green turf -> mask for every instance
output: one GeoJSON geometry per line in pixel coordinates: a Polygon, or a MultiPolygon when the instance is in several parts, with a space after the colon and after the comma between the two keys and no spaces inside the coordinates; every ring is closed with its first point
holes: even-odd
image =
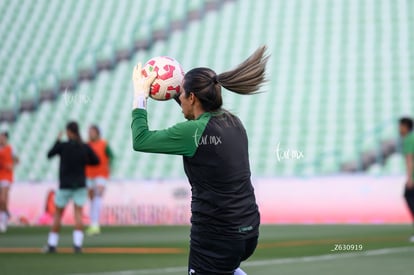
{"type": "MultiPolygon", "coordinates": [[[[411,233],[410,225],[277,225],[275,226],[262,226],[259,246],[254,255],[242,265],[249,274],[309,274],[412,274],[414,267],[414,245],[407,241],[411,233]],[[331,251],[337,243],[363,245],[362,251],[331,251]],[[369,251],[378,251],[372,256],[369,251]],[[402,246],[402,250],[394,249],[402,246]]],[[[152,247],[181,248],[182,252],[178,254],[162,254],[158,255],[144,254],[84,254],[80,255],[66,254],[46,255],[39,253],[0,253],[0,274],[66,274],[105,273],[116,274],[123,270],[127,275],[138,274],[186,274],[184,267],[186,266],[189,237],[189,228],[181,226],[165,227],[105,227],[101,236],[85,237],[85,247],[152,247]]],[[[0,236],[0,248],[11,247],[36,247],[40,248],[45,244],[48,228],[10,228],[6,234],[0,236]]],[[[61,235],[60,246],[71,247],[71,228],[64,228],[61,235]]]]}

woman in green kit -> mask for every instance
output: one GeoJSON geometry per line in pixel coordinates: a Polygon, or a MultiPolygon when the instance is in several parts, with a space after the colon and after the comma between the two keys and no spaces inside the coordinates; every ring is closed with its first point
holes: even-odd
{"type": "Polygon", "coordinates": [[[148,130],[146,103],[151,85],[156,76],[155,72],[146,77],[141,74],[141,64],[136,65],[133,72],[134,94],[131,129],[132,127],[133,150],[144,152],[172,154],[183,156],[184,169],[190,183],[192,192],[191,211],[191,236],[188,274],[246,274],[240,268],[240,263],[252,255],[257,245],[259,231],[260,217],[251,180],[248,151],[248,140],[246,132],[239,118],[222,108],[222,87],[239,94],[251,94],[257,92],[265,78],[265,69],[268,58],[265,54],[266,47],[260,47],[252,55],[233,70],[219,74],[208,68],[194,68],[184,76],[183,88],[177,100],[187,121],[175,125],[164,130],[152,131],[148,130]]]}
{"type": "MultiPolygon", "coordinates": [[[[399,129],[400,135],[402,139],[402,152],[404,156],[405,163],[406,169],[406,178],[404,192],[404,197],[406,201],[409,210],[414,222],[414,133],[413,131],[414,123],[412,119],[407,117],[404,117],[399,120],[399,129]]],[[[410,242],[414,242],[414,233],[409,240],[410,242]]]]}

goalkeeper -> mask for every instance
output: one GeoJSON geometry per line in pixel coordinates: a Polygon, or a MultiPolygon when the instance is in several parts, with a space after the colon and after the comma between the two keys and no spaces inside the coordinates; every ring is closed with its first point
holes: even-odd
{"type": "Polygon", "coordinates": [[[132,127],[133,150],[144,152],[172,154],[183,156],[184,169],[192,189],[190,251],[188,269],[188,274],[246,274],[240,268],[240,263],[252,255],[257,245],[259,231],[260,217],[251,180],[248,150],[248,138],[244,127],[239,118],[222,108],[222,87],[239,94],[251,94],[256,92],[264,81],[266,63],[268,59],[265,55],[266,47],[260,47],[252,55],[233,70],[219,74],[208,68],[196,68],[188,72],[184,77],[183,88],[177,100],[187,121],[175,125],[168,129],[153,131],[148,130],[146,103],[151,85],[157,75],[153,73],[145,77],[141,73],[141,64],[135,67],[133,73],[134,94],[131,129],[132,127]]]}

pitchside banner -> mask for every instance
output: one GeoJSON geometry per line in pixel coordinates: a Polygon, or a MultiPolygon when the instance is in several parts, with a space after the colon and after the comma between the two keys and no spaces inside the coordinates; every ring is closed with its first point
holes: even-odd
{"type": "MultiPolygon", "coordinates": [[[[338,177],[292,178],[253,179],[254,185],[263,223],[409,223],[411,219],[402,196],[404,177],[339,176],[338,177]]],[[[188,224],[190,219],[190,206],[191,194],[190,187],[186,180],[171,181],[113,181],[108,184],[104,198],[103,209],[101,216],[101,224],[112,225],[159,225],[188,224]]],[[[46,225],[51,223],[54,209],[53,204],[53,197],[57,184],[49,182],[43,183],[32,183],[22,182],[13,184],[10,196],[10,210],[13,223],[29,223],[35,225],[46,225]]],[[[64,223],[69,224],[73,222],[73,210],[71,204],[65,210],[64,223]]],[[[89,218],[89,204],[85,206],[84,217],[86,223],[89,218]]]]}

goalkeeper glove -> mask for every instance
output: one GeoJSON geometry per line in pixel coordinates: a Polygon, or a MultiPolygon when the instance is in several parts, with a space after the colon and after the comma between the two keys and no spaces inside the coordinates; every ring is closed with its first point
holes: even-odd
{"type": "Polygon", "coordinates": [[[133,108],[134,109],[138,108],[142,109],[146,109],[147,103],[146,105],[147,98],[148,98],[151,86],[157,76],[157,72],[152,72],[146,77],[142,75],[142,67],[141,63],[139,63],[134,67],[132,77],[134,89],[133,108]]]}

